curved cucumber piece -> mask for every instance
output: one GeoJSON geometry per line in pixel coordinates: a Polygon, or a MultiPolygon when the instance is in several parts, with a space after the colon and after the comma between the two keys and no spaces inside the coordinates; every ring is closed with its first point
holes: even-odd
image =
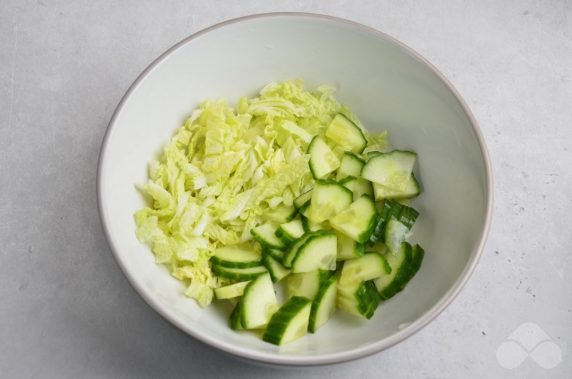
{"type": "Polygon", "coordinates": [[[306,210],[305,215],[309,220],[315,224],[319,224],[329,219],[337,214],[350,205],[353,200],[353,193],[342,185],[333,181],[320,180],[316,182],[313,192],[309,208],[306,210]]]}
{"type": "Polygon", "coordinates": [[[295,273],[307,272],[317,270],[334,270],[336,266],[337,244],[337,238],[335,233],[331,232],[317,232],[316,234],[309,237],[306,241],[299,249],[295,257],[292,262],[292,272],[295,273]]]}
{"type": "Polygon", "coordinates": [[[411,175],[416,158],[416,152],[395,150],[391,152],[373,156],[368,161],[362,169],[361,176],[370,181],[398,191],[403,191],[411,175]]]}
{"type": "Polygon", "coordinates": [[[261,264],[261,256],[258,252],[238,246],[224,246],[226,247],[217,248],[214,252],[214,254],[211,258],[212,263],[218,265],[231,268],[244,268],[260,266],[261,264]]]}
{"type": "Polygon", "coordinates": [[[308,154],[310,154],[310,159],[309,164],[312,175],[316,179],[324,178],[329,174],[337,169],[340,165],[340,161],[324,140],[320,136],[315,136],[309,146],[308,150],[308,154]]]}
{"type": "Polygon", "coordinates": [[[312,190],[310,190],[302,194],[295,199],[294,200],[294,206],[298,209],[302,208],[305,205],[309,202],[312,196],[312,190]]]}
{"type": "Polygon", "coordinates": [[[336,303],[337,285],[335,276],[332,276],[322,283],[312,304],[310,315],[309,323],[308,327],[309,331],[313,333],[330,319],[336,307],[336,303]]]}
{"type": "Polygon", "coordinates": [[[374,229],[377,217],[377,213],[374,201],[369,196],[365,195],[355,201],[348,207],[329,220],[332,227],[336,230],[348,236],[357,242],[362,243],[368,241],[374,229]]]}
{"type": "Polygon", "coordinates": [[[263,256],[267,256],[266,255],[270,256],[276,260],[280,262],[282,262],[285,254],[284,251],[276,249],[263,249],[262,254],[263,252],[263,256]]]}
{"type": "Polygon", "coordinates": [[[229,325],[230,323],[230,328],[233,330],[240,330],[244,328],[242,328],[241,319],[241,304],[240,302],[235,305],[235,306],[230,316],[229,325]]]}
{"type": "Polygon", "coordinates": [[[385,255],[388,263],[391,268],[391,272],[374,280],[374,283],[382,299],[386,300],[392,297],[403,289],[412,276],[411,273],[413,265],[413,258],[411,245],[405,242],[404,242],[396,253],[389,253],[385,255]]]}
{"type": "Polygon", "coordinates": [[[375,253],[368,253],[361,257],[345,261],[340,278],[340,285],[348,285],[352,283],[358,283],[374,279],[389,273],[391,269],[386,260],[381,254],[375,253]]]}
{"type": "Polygon", "coordinates": [[[222,287],[216,288],[215,287],[214,292],[215,298],[220,300],[223,299],[229,299],[239,297],[243,295],[245,289],[249,282],[250,281],[243,281],[222,287]]]}
{"type": "Polygon", "coordinates": [[[263,266],[259,266],[247,268],[231,268],[213,264],[212,267],[212,272],[222,278],[240,281],[245,281],[253,279],[267,272],[266,268],[263,266]]]}
{"type": "Polygon", "coordinates": [[[265,341],[277,345],[282,345],[293,341],[306,335],[308,327],[312,301],[306,298],[296,296],[289,299],[272,317],[262,338],[265,341]]]}
{"type": "Polygon", "coordinates": [[[265,217],[271,221],[276,222],[274,223],[280,224],[285,223],[292,220],[295,216],[297,212],[295,206],[287,206],[283,204],[280,204],[272,210],[264,214],[265,217]]]}
{"type": "Polygon", "coordinates": [[[342,114],[337,114],[328,127],[326,131],[325,136],[346,150],[349,150],[353,152],[360,153],[366,148],[367,141],[361,129],[354,123],[342,114]]]}
{"type": "Polygon", "coordinates": [[[380,184],[374,183],[373,186],[373,191],[375,195],[375,200],[377,201],[385,199],[407,199],[412,198],[418,196],[421,192],[421,187],[414,174],[412,173],[410,177],[407,180],[402,189],[398,190],[392,189],[380,184]]]}
{"type": "Polygon", "coordinates": [[[286,244],[290,244],[303,235],[305,231],[301,220],[298,218],[286,223],[281,224],[276,231],[276,236],[286,244]]]}
{"type": "Polygon", "coordinates": [[[350,152],[344,152],[342,158],[340,167],[337,173],[336,179],[339,180],[343,179],[347,177],[359,177],[363,168],[365,161],[360,158],[356,155],[350,152]]]}
{"type": "Polygon", "coordinates": [[[243,298],[241,300],[241,308],[240,312],[241,320],[241,326],[246,329],[253,329],[262,327],[266,325],[274,313],[279,308],[270,275],[266,273],[257,277],[249,283],[245,289],[243,298]]]}
{"type": "Polygon", "coordinates": [[[338,284],[337,291],[337,296],[336,303],[339,308],[351,314],[363,317],[370,319],[373,315],[379,304],[380,298],[375,285],[370,280],[365,282],[357,283],[353,283],[349,285],[344,285],[338,284]]]}
{"type": "Polygon", "coordinates": [[[373,233],[370,238],[370,242],[374,243],[385,240],[385,229],[388,222],[391,218],[393,218],[405,225],[409,229],[411,229],[419,214],[419,212],[412,208],[389,199],[383,201],[381,210],[378,217],[373,233]]]}
{"type": "Polygon", "coordinates": [[[313,271],[302,273],[296,273],[288,276],[286,283],[286,288],[288,297],[299,296],[305,297],[309,299],[314,299],[320,287],[321,283],[328,279],[331,276],[328,271],[315,270],[313,271]]]}
{"type": "Polygon", "coordinates": [[[388,248],[391,253],[397,252],[400,248],[402,243],[409,237],[410,233],[410,229],[404,224],[396,219],[392,217],[387,223],[385,230],[385,244],[388,248]]]}
{"type": "Polygon", "coordinates": [[[374,194],[374,188],[371,182],[359,177],[347,177],[341,181],[340,184],[352,191],[354,200],[357,199],[363,195],[367,195],[373,198],[374,194]]]}
{"type": "Polygon", "coordinates": [[[296,256],[300,248],[306,241],[309,237],[313,235],[312,233],[306,233],[292,244],[284,255],[282,262],[285,267],[290,268],[294,259],[296,256]]]}
{"type": "Polygon", "coordinates": [[[251,233],[255,240],[257,240],[262,246],[267,248],[282,249],[286,246],[284,244],[276,235],[276,229],[273,225],[269,224],[264,224],[259,226],[258,226],[251,230],[251,233]]]}
{"type": "Polygon", "coordinates": [[[263,258],[263,264],[267,269],[270,275],[272,280],[274,283],[278,282],[289,274],[290,274],[290,270],[286,268],[279,262],[270,255],[265,255],[263,258]]]}
{"type": "Polygon", "coordinates": [[[338,249],[337,254],[336,261],[342,261],[357,258],[364,255],[364,245],[359,243],[355,241],[351,238],[342,233],[338,233],[337,236],[338,239],[337,244],[338,249]]]}

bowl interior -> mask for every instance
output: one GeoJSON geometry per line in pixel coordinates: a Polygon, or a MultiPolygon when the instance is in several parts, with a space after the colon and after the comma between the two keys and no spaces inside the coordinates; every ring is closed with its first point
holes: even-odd
{"type": "Polygon", "coordinates": [[[487,166],[479,140],[469,117],[458,99],[436,73],[406,49],[368,28],[334,19],[300,15],[275,15],[245,19],[212,29],[184,42],[161,59],[139,79],[116,112],[102,150],[99,181],[100,208],[108,237],[119,262],[132,283],[151,305],[178,326],[195,336],[226,351],[261,361],[289,364],[324,363],[352,358],[378,350],[410,334],[421,326],[419,322],[443,305],[447,297],[470,271],[469,267],[474,263],[487,219],[488,199],[487,166]],[[309,88],[325,83],[337,86],[337,98],[351,107],[370,131],[388,130],[393,146],[418,151],[418,175],[425,191],[414,204],[421,213],[413,238],[425,247],[426,257],[420,272],[400,295],[381,305],[373,319],[365,322],[339,314],[317,333],[281,348],[263,342],[253,333],[235,333],[227,327],[228,309],[218,306],[201,309],[182,295],[182,285],[155,263],[149,249],[135,239],[133,213],[145,203],[133,185],[146,181],[148,160],[154,157],[200,101],[210,98],[226,97],[231,104],[244,94],[254,95],[265,83],[302,77],[309,88]]]}

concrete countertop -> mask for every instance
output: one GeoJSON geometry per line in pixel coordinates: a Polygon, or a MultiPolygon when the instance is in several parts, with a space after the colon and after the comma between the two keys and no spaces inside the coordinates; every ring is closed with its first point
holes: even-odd
{"type": "Polygon", "coordinates": [[[501,378],[572,378],[572,236],[570,232],[572,201],[572,3],[566,0],[538,1],[341,1],[266,1],[246,0],[129,1],[1,0],[0,11],[0,378],[168,378],[172,377],[293,378],[400,378],[501,378]],[[385,352],[348,364],[299,370],[273,370],[235,361],[178,331],[146,305],[124,278],[111,254],[99,223],[95,192],[96,164],[102,137],[113,110],[132,81],[156,56],[187,35],[228,18],[271,11],[309,11],[348,18],[385,31],[418,51],[435,64],[461,92],[479,120],[491,154],[495,179],[495,209],[491,233],[479,266],[464,290],[448,309],[421,332],[385,352]]]}

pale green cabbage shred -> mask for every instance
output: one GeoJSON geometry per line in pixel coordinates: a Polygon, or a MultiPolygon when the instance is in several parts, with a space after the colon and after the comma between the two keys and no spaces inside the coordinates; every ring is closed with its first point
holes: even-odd
{"type": "MultiPolygon", "coordinates": [[[[223,281],[212,274],[209,259],[217,247],[242,243],[250,244],[254,250],[259,246],[251,242],[250,230],[264,221],[264,213],[281,204],[292,205],[294,199],[311,187],[312,179],[308,164],[307,146],[315,134],[322,134],[334,116],[340,112],[361,126],[354,114],[334,99],[332,86],[320,86],[315,92],[306,91],[301,80],[267,84],[256,98],[240,98],[235,109],[228,106],[225,100],[205,101],[192,114],[164,148],[159,160],[149,163],[149,181],[138,188],[151,200],[148,206],[135,213],[138,238],[150,246],[157,262],[167,264],[172,275],[186,284],[185,294],[194,299],[202,306],[210,304],[213,298],[213,289],[223,285],[223,281]]],[[[374,135],[366,132],[369,150],[386,148],[385,132],[374,135]]]]}

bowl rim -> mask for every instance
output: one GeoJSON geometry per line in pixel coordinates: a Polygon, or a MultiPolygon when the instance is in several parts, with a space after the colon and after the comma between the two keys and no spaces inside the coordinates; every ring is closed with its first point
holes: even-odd
{"type": "Polygon", "coordinates": [[[484,138],[477,121],[463,98],[448,79],[428,60],[411,48],[395,38],[374,28],[361,23],[334,16],[307,12],[268,12],[248,15],[223,21],[194,33],[172,46],[158,57],[141,72],[122,97],[111,117],[102,141],[97,166],[97,201],[101,224],[113,255],[123,273],[139,295],[158,313],[182,331],[204,343],[231,355],[247,360],[279,366],[315,366],[345,362],[365,357],[382,351],[414,335],[436,318],[457,296],[467,282],[477,265],[485,245],[492,220],[493,198],[493,182],[491,162],[484,138]],[[130,275],[112,238],[108,221],[109,216],[104,208],[102,176],[104,163],[108,143],[117,119],[131,95],[152,72],[159,65],[181,47],[208,32],[233,24],[256,19],[275,17],[307,18],[341,23],[383,39],[397,47],[425,66],[444,83],[449,91],[453,94],[469,120],[477,139],[485,165],[486,196],[486,212],[485,221],[481,227],[479,241],[474,248],[464,269],[451,287],[440,300],[419,318],[394,334],[376,342],[346,351],[334,353],[310,356],[284,355],[261,352],[236,346],[217,339],[176,319],[149,293],[137,285],[135,278],[130,275]]]}

